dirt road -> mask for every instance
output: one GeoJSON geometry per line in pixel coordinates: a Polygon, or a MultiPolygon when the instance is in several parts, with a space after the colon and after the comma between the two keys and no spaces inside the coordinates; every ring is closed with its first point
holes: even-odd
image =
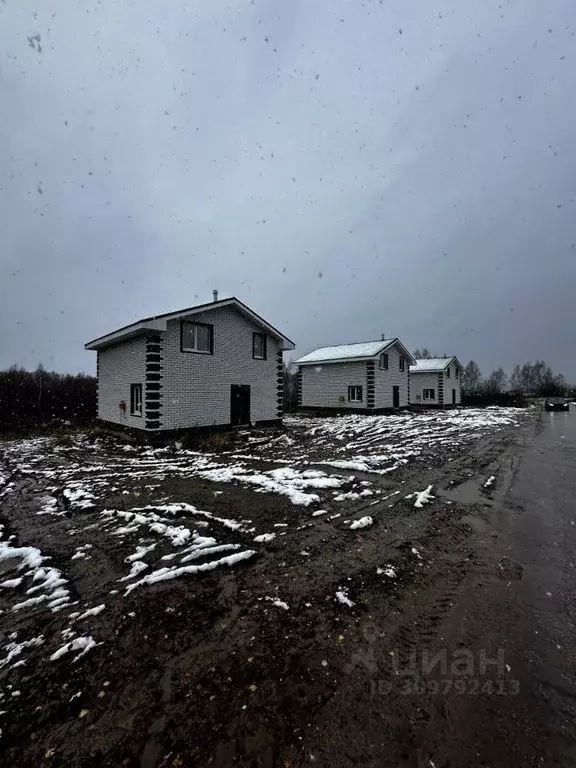
{"type": "Polygon", "coordinates": [[[240,443],[196,450],[135,448],[82,433],[60,442],[49,439],[3,442],[0,452],[0,764],[126,766],[428,766],[541,765],[536,759],[569,750],[570,664],[570,537],[576,535],[570,516],[570,476],[561,474],[576,449],[572,417],[509,409],[487,409],[413,416],[291,420],[285,434],[240,435],[240,443]],[[534,499],[556,499],[552,512],[534,499]]]}
{"type": "Polygon", "coordinates": [[[468,695],[455,696],[453,689],[444,701],[446,723],[424,752],[433,752],[435,766],[576,766],[576,410],[569,413],[543,413],[541,431],[523,453],[509,490],[495,506],[489,524],[478,537],[478,552],[483,564],[469,573],[464,581],[450,615],[441,628],[448,649],[464,648],[473,650],[476,663],[481,649],[486,649],[490,658],[504,660],[503,687],[494,686],[482,695],[482,684],[491,677],[482,675],[478,665],[466,684],[468,695]],[[480,683],[477,695],[469,695],[476,680],[480,683]]]}

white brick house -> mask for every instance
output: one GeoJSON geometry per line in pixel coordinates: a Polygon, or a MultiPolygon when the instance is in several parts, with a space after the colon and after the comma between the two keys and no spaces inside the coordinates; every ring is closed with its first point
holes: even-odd
{"type": "Polygon", "coordinates": [[[103,421],[149,433],[176,433],[181,430],[254,424],[259,425],[281,423],[283,411],[283,351],[294,349],[294,343],[235,297],[178,311],[146,318],[89,342],[84,348],[97,351],[98,401],[98,418],[103,421]]]}
{"type": "Polygon", "coordinates": [[[447,357],[416,360],[414,364],[410,366],[410,386],[411,404],[422,406],[447,406],[461,404],[461,376],[463,368],[456,357],[447,357]]]}
{"type": "Polygon", "coordinates": [[[337,410],[350,409],[360,412],[376,413],[409,406],[409,366],[416,361],[398,339],[390,339],[319,348],[294,362],[299,367],[298,380],[298,406],[304,409],[337,410]]]}

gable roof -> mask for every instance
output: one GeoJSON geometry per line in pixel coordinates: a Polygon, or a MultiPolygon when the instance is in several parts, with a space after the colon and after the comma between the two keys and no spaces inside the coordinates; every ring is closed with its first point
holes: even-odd
{"type": "Polygon", "coordinates": [[[455,362],[461,369],[462,367],[455,355],[450,357],[423,359],[417,359],[415,363],[410,366],[410,373],[429,373],[440,372],[447,368],[451,364],[455,362]]]}
{"type": "Polygon", "coordinates": [[[185,309],[144,318],[93,340],[85,344],[85,350],[95,350],[121,342],[133,337],[150,331],[161,332],[166,331],[168,321],[185,317],[202,312],[207,312],[220,308],[229,306],[233,307],[245,316],[281,342],[281,349],[291,350],[295,347],[294,343],[247,306],[234,296],[229,298],[210,302],[185,309]]]}
{"type": "Polygon", "coordinates": [[[370,360],[382,353],[394,345],[397,345],[410,363],[415,360],[408,351],[397,338],[383,340],[362,342],[318,348],[297,360],[293,362],[297,365],[310,365],[324,363],[348,362],[370,360]]]}

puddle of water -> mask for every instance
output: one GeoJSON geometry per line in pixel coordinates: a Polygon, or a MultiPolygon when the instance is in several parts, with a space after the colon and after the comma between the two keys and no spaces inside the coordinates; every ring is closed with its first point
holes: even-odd
{"type": "Polygon", "coordinates": [[[441,491],[441,495],[451,500],[467,504],[481,504],[485,506],[491,506],[492,503],[481,493],[481,479],[472,479],[452,488],[441,491]]]}
{"type": "Polygon", "coordinates": [[[22,564],[22,560],[18,557],[10,557],[0,562],[0,577],[2,577],[22,564]]]}
{"type": "Polygon", "coordinates": [[[475,533],[486,533],[490,528],[489,524],[481,518],[470,515],[466,515],[461,518],[460,521],[461,522],[469,525],[475,533]]]}

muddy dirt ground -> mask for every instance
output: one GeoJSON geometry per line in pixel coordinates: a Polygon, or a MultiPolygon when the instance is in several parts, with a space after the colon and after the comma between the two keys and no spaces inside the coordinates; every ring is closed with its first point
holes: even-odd
{"type": "MultiPolygon", "coordinates": [[[[492,415],[477,411],[477,421],[444,414],[395,420],[350,421],[345,431],[326,427],[337,420],[293,419],[284,433],[242,434],[231,444],[151,450],[92,433],[0,442],[0,693],[0,765],[177,766],[434,766],[435,734],[446,728],[451,696],[439,665],[429,674],[410,661],[411,652],[442,653],[444,645],[440,630],[468,573],[483,566],[483,552],[495,533],[495,519],[524,449],[539,429],[541,412],[495,409],[492,415]]],[[[511,683],[495,665],[485,677],[503,690],[511,683]]]]}

